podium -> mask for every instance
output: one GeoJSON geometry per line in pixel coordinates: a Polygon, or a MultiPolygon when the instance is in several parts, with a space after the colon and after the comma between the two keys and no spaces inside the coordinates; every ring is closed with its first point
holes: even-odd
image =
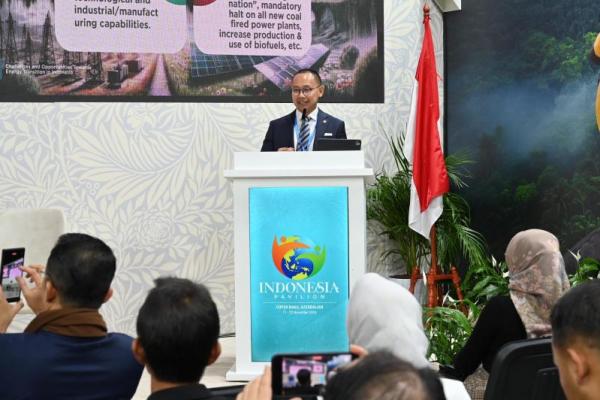
{"type": "Polygon", "coordinates": [[[363,151],[337,151],[333,152],[271,152],[234,153],[234,168],[225,171],[225,177],[233,182],[234,214],[234,248],[236,355],[235,366],[225,375],[228,381],[247,381],[261,374],[274,353],[289,353],[347,351],[349,345],[346,330],[346,317],[349,292],[356,279],[366,271],[366,217],[365,178],[373,175],[372,169],[365,168],[363,151]]]}

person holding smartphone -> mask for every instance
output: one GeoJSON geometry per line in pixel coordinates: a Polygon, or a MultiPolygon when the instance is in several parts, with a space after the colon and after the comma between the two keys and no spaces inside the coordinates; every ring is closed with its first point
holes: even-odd
{"type": "MultiPolygon", "coordinates": [[[[0,339],[0,398],[13,399],[130,399],[135,393],[143,368],[134,358],[131,349],[133,338],[119,333],[109,333],[105,322],[99,312],[101,305],[112,297],[111,283],[115,274],[116,260],[112,250],[101,240],[85,234],[70,233],[61,236],[49,255],[44,278],[40,275],[40,268],[24,267],[23,271],[27,273],[34,285],[30,288],[23,277],[16,277],[26,301],[36,316],[26,328],[24,333],[1,333],[0,339]]],[[[0,327],[4,331],[23,304],[9,305],[2,294],[0,301],[0,327]]]]}

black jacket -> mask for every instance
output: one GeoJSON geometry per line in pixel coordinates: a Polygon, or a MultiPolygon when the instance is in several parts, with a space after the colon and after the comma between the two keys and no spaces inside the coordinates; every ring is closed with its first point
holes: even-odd
{"type": "MultiPolygon", "coordinates": [[[[294,147],[294,126],[296,115],[295,109],[292,113],[278,119],[271,121],[262,146],[261,151],[276,151],[280,148],[285,147],[294,147]]],[[[345,125],[343,121],[330,115],[319,109],[317,116],[317,120],[315,137],[315,141],[324,137],[329,138],[338,138],[342,139],[346,138],[345,125]]]]}

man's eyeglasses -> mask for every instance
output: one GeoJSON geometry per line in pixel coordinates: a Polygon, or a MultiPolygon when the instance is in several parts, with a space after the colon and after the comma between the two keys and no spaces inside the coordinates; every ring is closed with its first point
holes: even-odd
{"type": "Polygon", "coordinates": [[[312,88],[308,87],[300,88],[292,88],[292,94],[294,95],[298,95],[301,93],[306,96],[308,95],[314,90],[318,88],[323,85],[319,85],[317,86],[312,88]]]}

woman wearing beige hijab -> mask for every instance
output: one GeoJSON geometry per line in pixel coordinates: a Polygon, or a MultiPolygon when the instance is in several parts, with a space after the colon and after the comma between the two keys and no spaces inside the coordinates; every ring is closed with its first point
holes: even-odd
{"type": "Polygon", "coordinates": [[[508,244],[505,255],[509,273],[509,296],[500,296],[490,299],[481,314],[470,337],[464,347],[456,356],[453,367],[444,367],[440,369],[444,375],[463,380],[477,369],[480,364],[490,373],[494,358],[501,347],[510,341],[547,336],[551,335],[550,312],[552,307],[563,293],[570,288],[557,238],[546,230],[532,229],[517,233],[508,244]]]}
{"type": "MultiPolygon", "coordinates": [[[[369,273],[360,277],[354,286],[350,298],[348,309],[347,327],[350,343],[364,348],[369,352],[384,350],[390,351],[397,357],[412,364],[418,368],[426,368],[430,366],[426,356],[429,343],[423,328],[421,307],[413,295],[405,288],[374,273],[369,273]]],[[[442,383],[447,400],[457,400],[470,399],[462,383],[449,379],[442,379],[442,383]]]]}

